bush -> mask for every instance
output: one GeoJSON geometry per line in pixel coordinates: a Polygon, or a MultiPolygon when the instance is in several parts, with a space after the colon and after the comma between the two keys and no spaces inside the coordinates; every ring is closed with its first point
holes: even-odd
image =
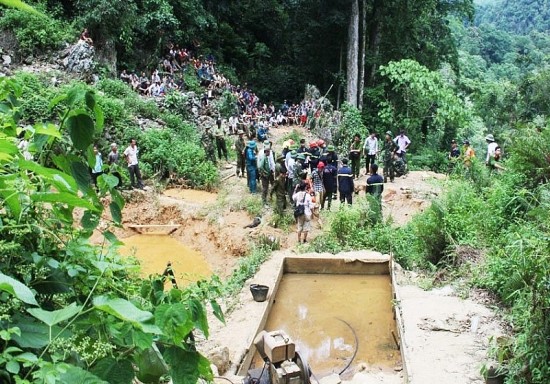
{"type": "MultiPolygon", "coordinates": [[[[40,15],[16,9],[4,9],[3,14],[0,18],[0,29],[4,30],[8,30],[14,33],[18,42],[21,55],[38,54],[43,54],[48,51],[59,49],[65,43],[76,39],[78,35],[74,28],[69,24],[53,18],[47,15],[40,15]]],[[[37,6],[42,12],[43,7],[37,6]]]]}
{"type": "Polygon", "coordinates": [[[196,93],[198,95],[202,94],[203,90],[201,86],[200,85],[200,81],[194,69],[190,66],[188,66],[184,73],[183,80],[184,78],[185,87],[185,91],[192,91],[196,93]]]}
{"type": "Polygon", "coordinates": [[[188,98],[178,91],[170,91],[165,97],[163,101],[165,109],[171,113],[173,113],[185,119],[189,118],[189,112],[187,106],[188,98]]]}
{"type": "Polygon", "coordinates": [[[106,96],[120,99],[125,98],[131,96],[136,96],[135,91],[126,83],[120,80],[115,79],[103,78],[97,83],[97,87],[100,91],[104,92],[106,96]]]}

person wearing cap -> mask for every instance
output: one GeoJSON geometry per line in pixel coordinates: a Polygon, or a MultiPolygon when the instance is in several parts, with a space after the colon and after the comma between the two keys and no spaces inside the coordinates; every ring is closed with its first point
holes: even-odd
{"type": "Polygon", "coordinates": [[[276,197],[276,203],[275,207],[274,212],[281,216],[286,208],[286,196],[287,192],[286,181],[287,172],[285,168],[284,162],[285,158],[281,155],[276,159],[277,164],[275,170],[275,180],[272,187],[270,195],[270,199],[272,199],[274,193],[276,197]]]}
{"type": "Polygon", "coordinates": [[[328,202],[327,210],[330,210],[333,198],[336,194],[337,190],[337,184],[336,180],[337,176],[337,169],[330,164],[325,164],[323,171],[323,177],[322,175],[324,189],[325,193],[323,198],[321,201],[321,209],[325,209],[325,203],[328,202]]]}
{"type": "MultiPolygon", "coordinates": [[[[321,160],[325,163],[325,166],[330,165],[336,169],[337,171],[338,167],[338,156],[335,150],[334,144],[333,146],[332,144],[327,146],[327,152],[321,160]]],[[[336,175],[334,175],[334,184],[336,185],[338,184],[336,175]]],[[[334,196],[333,194],[333,198],[335,201],[337,197],[335,192],[334,196]]]]}
{"type": "Polygon", "coordinates": [[[257,187],[257,146],[256,141],[250,140],[247,145],[245,152],[246,165],[247,175],[247,184],[251,193],[256,193],[257,187]]]}
{"type": "Polygon", "coordinates": [[[236,176],[239,177],[244,177],[245,173],[245,155],[246,143],[244,139],[244,133],[241,129],[237,131],[238,136],[234,144],[234,148],[236,152],[237,157],[236,176]]]}
{"type": "Polygon", "coordinates": [[[302,153],[298,153],[296,157],[296,160],[294,166],[294,170],[292,176],[292,183],[293,193],[295,192],[296,186],[297,186],[305,179],[304,175],[304,171],[305,155],[302,153]]]}
{"type": "Polygon", "coordinates": [[[350,205],[352,205],[352,195],[354,191],[354,186],[353,175],[351,170],[348,165],[348,160],[344,158],[342,161],[342,167],[338,171],[338,188],[340,195],[340,201],[342,205],[345,201],[350,205]]]}
{"type": "Polygon", "coordinates": [[[119,158],[118,147],[116,143],[112,143],[111,146],[111,151],[108,155],[108,160],[109,170],[112,175],[118,179],[118,182],[117,187],[120,187],[122,183],[122,179],[121,175],[118,171],[118,162],[119,158]]]}
{"type": "Polygon", "coordinates": [[[320,152],[318,146],[317,141],[312,141],[309,146],[310,146],[308,153],[309,153],[309,166],[311,171],[315,170],[317,168],[317,164],[319,163],[320,152]]]}
{"type": "Polygon", "coordinates": [[[203,134],[201,138],[201,142],[205,151],[207,160],[212,162],[215,166],[217,164],[214,146],[215,138],[211,131],[211,128],[207,125],[203,134]]]}
{"type": "Polygon", "coordinates": [[[486,165],[489,165],[490,158],[495,155],[495,151],[498,146],[493,135],[492,134],[488,134],[485,138],[485,139],[487,143],[487,148],[486,161],[485,159],[486,165]]]}
{"type": "Polygon", "coordinates": [[[382,203],[381,199],[384,188],[384,181],[383,177],[378,174],[378,165],[375,163],[371,165],[371,176],[367,180],[366,193],[372,195],[376,201],[376,205],[373,208],[374,213],[373,217],[375,222],[380,222],[382,218],[382,203]]]}
{"type": "Polygon", "coordinates": [[[360,175],[360,167],[361,149],[362,145],[361,144],[361,138],[359,134],[355,134],[352,142],[350,146],[349,155],[352,165],[351,166],[354,178],[358,178],[360,175]]]}
{"type": "Polygon", "coordinates": [[[396,153],[398,154],[400,158],[402,158],[404,163],[407,164],[406,155],[407,150],[411,143],[410,139],[405,135],[405,131],[401,129],[400,133],[394,140],[398,147],[398,149],[396,153]]]}
{"type": "Polygon", "coordinates": [[[320,203],[324,200],[325,190],[323,180],[323,173],[325,165],[323,162],[318,162],[316,169],[313,170],[311,174],[312,182],[313,186],[313,190],[315,194],[315,202],[320,203]]]}
{"type": "Polygon", "coordinates": [[[470,167],[471,165],[471,161],[476,157],[474,149],[470,146],[470,144],[469,140],[464,140],[463,143],[463,162],[465,166],[470,167]]]}
{"type": "Polygon", "coordinates": [[[369,136],[365,140],[363,147],[363,154],[365,158],[366,164],[366,174],[370,174],[370,167],[375,161],[377,155],[379,151],[378,140],[374,131],[371,131],[369,136]]]}
{"type": "Polygon", "coordinates": [[[385,138],[381,148],[383,163],[383,174],[384,182],[387,182],[389,176],[390,181],[393,182],[395,177],[394,157],[397,150],[397,146],[394,142],[392,132],[388,130],[385,133],[385,138]]]}

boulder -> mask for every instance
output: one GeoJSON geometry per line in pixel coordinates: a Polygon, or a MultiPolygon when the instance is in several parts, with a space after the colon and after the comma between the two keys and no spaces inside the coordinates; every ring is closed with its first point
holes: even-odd
{"type": "Polygon", "coordinates": [[[94,47],[80,40],[79,42],[70,47],[68,53],[63,60],[62,64],[67,72],[82,73],[86,74],[92,72],[95,66],[94,59],[95,52],[94,47]]]}
{"type": "Polygon", "coordinates": [[[226,373],[230,366],[229,349],[226,347],[217,347],[209,352],[207,357],[211,364],[215,365],[217,369],[219,375],[223,375],[226,373]]]}
{"type": "Polygon", "coordinates": [[[3,64],[4,66],[8,66],[12,63],[12,59],[10,55],[4,54],[3,56],[2,54],[2,58],[3,64]]]}

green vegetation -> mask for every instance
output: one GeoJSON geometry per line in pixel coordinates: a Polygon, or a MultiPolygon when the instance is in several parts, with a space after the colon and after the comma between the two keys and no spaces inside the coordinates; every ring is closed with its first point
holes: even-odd
{"type": "Polygon", "coordinates": [[[22,130],[19,126],[19,108],[23,87],[13,80],[0,78],[0,149],[0,197],[0,271],[0,337],[3,341],[0,362],[0,378],[5,383],[73,383],[83,381],[97,383],[131,383],[135,375],[142,381],[157,382],[163,375],[170,375],[175,383],[193,383],[200,377],[208,380],[212,378],[208,361],[195,350],[193,332],[196,328],[208,337],[205,303],[210,303],[216,316],[223,321],[221,309],[212,298],[216,293],[213,287],[205,290],[198,284],[187,289],[165,292],[160,277],[144,280],[137,277],[137,266],[129,265],[118,257],[116,249],[120,243],[108,229],[103,231],[104,241],[102,246],[92,245],[88,239],[97,228],[103,211],[102,200],[108,197],[111,220],[109,227],[121,225],[124,200],[116,188],[118,180],[107,172],[98,177],[98,191],[91,187],[89,169],[95,165],[92,147],[95,137],[103,131],[104,116],[97,95],[84,87],[72,87],[66,93],[62,92],[50,104],[63,117],[59,123],[37,123],[22,130]],[[28,147],[19,150],[17,140],[18,135],[28,141],[28,147]],[[82,214],[79,223],[74,220],[77,210],[82,214]],[[27,152],[35,157],[28,159],[27,152]]]}

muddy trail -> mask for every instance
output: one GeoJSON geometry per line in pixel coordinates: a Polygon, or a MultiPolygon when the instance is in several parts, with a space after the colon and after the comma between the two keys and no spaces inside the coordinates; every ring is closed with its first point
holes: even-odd
{"type": "MultiPolygon", "coordinates": [[[[265,284],[272,287],[278,284],[279,272],[285,258],[303,254],[304,246],[297,244],[295,226],[291,225],[284,229],[272,227],[272,208],[262,206],[260,197],[249,194],[245,178],[236,178],[234,162],[220,165],[221,181],[219,189],[215,192],[188,190],[172,184],[163,192],[152,189],[128,192],[126,205],[123,214],[123,227],[115,230],[115,234],[125,243],[121,254],[135,256],[142,266],[142,276],[162,272],[170,261],[178,283],[182,285],[215,274],[224,279],[230,275],[240,258],[248,254],[253,243],[264,236],[279,241],[280,248],[243,287],[242,291],[232,301],[224,325],[211,316],[211,334],[209,340],[200,340],[199,348],[212,362],[215,373],[225,378],[214,381],[240,383],[242,379],[241,364],[245,361],[259,324],[271,307],[253,300],[248,289],[251,283],[265,284]],[[256,216],[260,218],[260,225],[249,227],[256,216]]],[[[425,291],[418,287],[424,276],[404,271],[396,265],[394,271],[393,289],[401,295],[398,303],[387,291],[373,301],[386,305],[383,313],[372,313],[372,321],[363,323],[356,319],[358,336],[362,343],[371,335],[384,334],[384,339],[376,341],[377,345],[364,344],[345,375],[338,376],[338,368],[350,360],[350,354],[355,345],[350,332],[342,322],[333,320],[343,316],[330,312],[324,304],[328,297],[322,292],[305,290],[302,279],[295,283],[303,296],[301,300],[310,304],[311,321],[323,317],[327,324],[301,328],[309,332],[298,337],[308,341],[308,355],[321,383],[408,383],[422,384],[440,381],[451,384],[483,383],[479,371],[489,347],[489,337],[503,335],[500,319],[477,300],[462,300],[451,286],[437,290],[425,291]],[[403,317],[401,339],[397,341],[409,357],[404,360],[387,328],[392,321],[390,302],[403,317]],[[316,340],[321,331],[326,329],[328,340],[316,340]],[[373,328],[373,323],[383,327],[382,331],[373,328]]],[[[421,171],[413,171],[385,185],[383,196],[383,213],[397,226],[406,224],[416,214],[424,210],[441,192],[443,175],[421,171]]],[[[343,293],[334,293],[337,302],[327,305],[347,315],[364,306],[364,301],[350,301],[347,292],[361,292],[362,287],[374,287],[367,280],[349,283],[349,289],[343,293]],[[347,300],[348,306],[338,306],[347,300]]],[[[280,153],[283,143],[294,130],[308,141],[314,138],[299,126],[272,128],[270,140],[274,143],[275,152],[280,153]]],[[[305,254],[312,259],[333,257],[342,258],[388,257],[375,252],[361,251],[349,254],[305,254]]],[[[297,304],[297,320],[288,327],[290,333],[297,332],[303,322],[304,305],[297,304]]],[[[323,232],[322,220],[314,219],[309,239],[313,239],[323,232]]],[[[288,316],[284,315],[267,327],[284,327],[288,316]]],[[[286,305],[298,298],[290,291],[279,305],[286,305]]],[[[361,177],[356,182],[360,189],[367,183],[363,168],[361,177]]],[[[341,285],[337,282],[329,283],[323,280],[322,287],[341,285]]],[[[339,202],[335,201],[331,210],[338,210],[339,202]]],[[[223,308],[228,308],[228,303],[222,302],[223,308]]]]}

